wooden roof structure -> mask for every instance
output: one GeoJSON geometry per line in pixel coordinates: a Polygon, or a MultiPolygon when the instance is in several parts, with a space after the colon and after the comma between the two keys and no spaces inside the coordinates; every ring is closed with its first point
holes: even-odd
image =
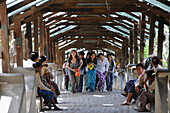
{"type": "MultiPolygon", "coordinates": [[[[58,64],[62,64],[63,59],[63,55],[66,50],[70,48],[81,48],[92,49],[109,50],[113,52],[116,56],[123,66],[127,64],[130,57],[130,63],[138,63],[138,44],[140,47],[140,61],[143,61],[144,57],[145,38],[150,40],[149,50],[149,54],[153,53],[153,42],[155,31],[157,28],[159,33],[158,42],[158,55],[161,59],[162,57],[163,29],[165,24],[169,26],[170,10],[170,2],[167,0],[142,0],[96,0],[1,0],[0,5],[0,24],[2,28],[2,24],[3,25],[7,26],[8,32],[14,29],[14,36],[16,41],[17,49],[17,65],[22,66],[23,64],[21,60],[23,57],[23,49],[20,42],[23,36],[22,33],[24,32],[24,36],[28,41],[28,47],[26,53],[28,58],[30,52],[35,51],[39,51],[40,46],[40,55],[46,55],[49,62],[54,62],[58,64]],[[32,46],[32,39],[34,39],[34,46],[32,46]]],[[[5,44],[4,40],[2,38],[2,47],[3,54],[8,56],[5,44]],[[7,53],[3,53],[6,51],[7,53]]],[[[4,37],[5,33],[2,30],[1,37],[4,37]]],[[[9,62],[8,57],[4,60],[9,62]]],[[[7,71],[5,68],[4,70],[6,73],[7,71]]]]}

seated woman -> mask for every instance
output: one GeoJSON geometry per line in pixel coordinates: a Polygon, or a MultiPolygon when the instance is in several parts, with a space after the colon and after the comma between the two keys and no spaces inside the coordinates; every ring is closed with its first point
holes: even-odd
{"type": "MultiPolygon", "coordinates": [[[[155,89],[155,73],[151,74],[148,74],[147,78],[149,78],[146,80],[152,80],[152,84],[149,86],[149,90],[148,87],[147,89],[146,87],[147,91],[142,92],[140,96],[139,96],[137,100],[136,105],[138,109],[138,111],[143,112],[147,111],[146,106],[148,103],[153,102],[154,102],[155,98],[155,93],[154,95],[155,89]]],[[[153,57],[151,63],[153,65],[154,69],[155,72],[155,69],[160,69],[164,68],[160,65],[159,64],[160,61],[158,57],[153,57]]],[[[147,87],[147,85],[145,86],[147,87]]]]}
{"type": "Polygon", "coordinates": [[[88,70],[86,74],[87,74],[87,85],[86,90],[90,89],[90,92],[94,92],[95,88],[96,78],[96,73],[97,63],[97,59],[94,57],[96,57],[95,52],[91,52],[91,53],[88,60],[87,61],[88,67],[87,65],[88,69],[88,70]]]}
{"type": "Polygon", "coordinates": [[[33,66],[35,68],[36,74],[35,78],[37,87],[38,87],[38,91],[37,89],[39,96],[42,96],[47,104],[49,108],[50,110],[51,108],[51,104],[53,104],[55,110],[62,110],[56,106],[55,103],[54,99],[55,95],[52,89],[51,89],[44,85],[40,76],[41,74],[42,64],[38,62],[36,63],[34,63],[33,66]]]}
{"type": "Polygon", "coordinates": [[[53,81],[50,80],[54,78],[53,75],[49,69],[47,68],[48,66],[46,63],[46,57],[44,56],[40,56],[39,61],[41,64],[42,62],[42,75],[43,79],[45,79],[46,80],[48,84],[53,86],[55,90],[55,92],[57,96],[60,95],[60,90],[59,92],[58,85],[53,81]]]}
{"type": "Polygon", "coordinates": [[[130,101],[132,98],[136,100],[139,95],[140,95],[141,91],[141,89],[142,89],[144,84],[145,72],[144,67],[142,63],[140,63],[136,65],[137,70],[138,74],[138,78],[134,84],[134,86],[133,84],[129,90],[128,95],[127,101],[126,99],[125,103],[121,104],[124,105],[129,105],[130,101]]]}

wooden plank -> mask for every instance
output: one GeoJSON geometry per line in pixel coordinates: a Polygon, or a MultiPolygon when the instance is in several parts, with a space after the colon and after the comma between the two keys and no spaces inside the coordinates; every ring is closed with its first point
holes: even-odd
{"type": "Polygon", "coordinates": [[[133,45],[134,45],[133,33],[130,29],[130,41],[129,39],[130,45],[130,64],[133,64],[133,57],[134,59],[133,51],[133,47],[134,49],[133,45]]]}
{"type": "Polygon", "coordinates": [[[140,34],[140,62],[142,63],[144,59],[144,53],[145,41],[144,37],[145,33],[145,26],[146,28],[145,21],[145,15],[146,14],[142,13],[141,17],[141,21],[140,25],[141,23],[140,34]]]}
{"type": "Polygon", "coordinates": [[[44,27],[43,17],[41,16],[39,17],[39,21],[40,25],[39,23],[40,29],[40,54],[41,56],[44,55],[44,37],[45,39],[44,34],[44,29],[45,25],[44,27]]]}
{"type": "MultiPolygon", "coordinates": [[[[163,44],[163,41],[165,37],[164,36],[164,24],[162,19],[160,18],[159,22],[159,26],[157,27],[159,27],[158,32],[158,40],[157,53],[158,58],[160,58],[162,60],[163,44]]],[[[162,66],[162,61],[160,63],[162,66]]]]}
{"type": "Polygon", "coordinates": [[[134,36],[133,34],[134,38],[133,36],[134,42],[134,63],[137,64],[138,62],[138,50],[137,37],[137,30],[138,32],[137,27],[137,23],[135,23],[134,26],[134,36]]]}
{"type": "Polygon", "coordinates": [[[154,43],[155,31],[155,21],[154,17],[151,17],[150,20],[150,32],[149,45],[149,55],[153,54],[154,47],[154,43]]]}
{"type": "Polygon", "coordinates": [[[30,55],[31,55],[32,49],[32,33],[31,26],[31,22],[28,22],[26,25],[26,29],[27,33],[26,31],[26,36],[28,40],[28,44],[29,52],[28,50],[29,54],[30,55]]]}
{"type": "Polygon", "coordinates": [[[37,18],[35,19],[34,20],[34,51],[38,52],[38,18],[37,18]]]}
{"type": "Polygon", "coordinates": [[[1,26],[0,24],[1,29],[0,30],[1,46],[2,62],[2,72],[4,73],[8,73],[9,71],[10,66],[9,63],[10,63],[9,58],[9,45],[8,30],[8,19],[7,14],[6,1],[1,1],[0,6],[0,20],[1,26]]]}
{"type": "Polygon", "coordinates": [[[21,26],[21,21],[16,21],[14,24],[15,29],[14,30],[15,33],[14,34],[16,47],[17,57],[17,67],[23,67],[23,56],[22,45],[22,41],[21,26]]]}

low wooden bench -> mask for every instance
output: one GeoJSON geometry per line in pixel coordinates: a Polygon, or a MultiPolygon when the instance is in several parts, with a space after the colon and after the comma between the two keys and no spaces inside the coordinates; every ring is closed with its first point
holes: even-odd
{"type": "MultiPolygon", "coordinates": [[[[8,106],[8,105],[6,105],[7,102],[9,104],[9,106],[9,108],[5,109],[2,110],[7,110],[8,112],[9,113],[26,113],[26,107],[25,98],[26,100],[25,93],[25,88],[24,75],[20,73],[0,73],[0,92],[1,100],[4,96],[4,98],[11,98],[11,102],[10,100],[9,103],[7,101],[8,99],[7,100],[6,99],[4,104],[2,103],[4,106],[4,107],[8,106]]],[[[2,113],[4,112],[2,111],[1,111],[2,113]]]]}

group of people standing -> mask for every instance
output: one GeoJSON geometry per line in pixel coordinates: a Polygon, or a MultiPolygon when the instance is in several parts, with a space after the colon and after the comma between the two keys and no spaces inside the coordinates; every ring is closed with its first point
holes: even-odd
{"type": "Polygon", "coordinates": [[[68,91],[69,77],[67,76],[70,76],[71,80],[72,93],[82,92],[83,88],[83,82],[84,80],[85,89],[91,91],[89,92],[94,92],[96,88],[99,91],[103,91],[105,86],[105,81],[106,83],[107,89],[108,91],[112,91],[112,87],[113,81],[114,71],[115,63],[113,59],[112,60],[112,55],[110,54],[107,55],[107,59],[102,53],[99,53],[96,57],[96,53],[92,51],[87,53],[87,57],[85,59],[84,57],[85,53],[83,51],[79,52],[79,56],[76,50],[72,50],[70,53],[70,56],[67,61],[63,66],[63,70],[65,75],[66,88],[68,91]],[[75,76],[75,74],[77,70],[80,70],[80,77],[75,76]]]}

